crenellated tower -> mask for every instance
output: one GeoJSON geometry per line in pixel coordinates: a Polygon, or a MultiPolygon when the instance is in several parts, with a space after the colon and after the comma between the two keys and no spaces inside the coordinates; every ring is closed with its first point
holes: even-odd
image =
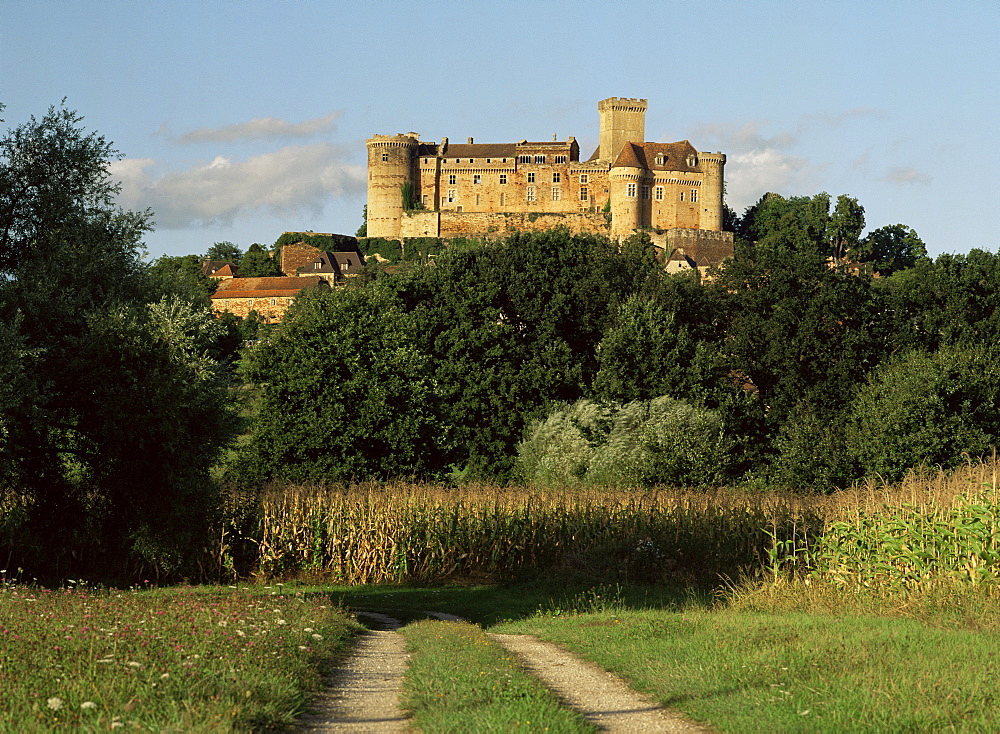
{"type": "Polygon", "coordinates": [[[416,187],[416,154],[419,141],[417,134],[388,135],[376,135],[367,141],[368,157],[368,206],[367,233],[369,237],[399,238],[402,217],[404,216],[403,187],[407,183],[416,187]]]}
{"type": "Polygon", "coordinates": [[[645,141],[645,128],[644,123],[648,100],[640,99],[612,97],[598,102],[600,125],[600,138],[598,159],[603,162],[611,163],[616,159],[626,142],[641,143],[645,141]]]}

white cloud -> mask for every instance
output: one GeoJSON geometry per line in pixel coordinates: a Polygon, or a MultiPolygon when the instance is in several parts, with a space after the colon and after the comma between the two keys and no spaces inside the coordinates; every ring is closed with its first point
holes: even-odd
{"type": "Polygon", "coordinates": [[[926,184],[930,183],[932,179],[929,175],[922,173],[911,167],[893,167],[885,175],[881,177],[881,180],[894,184],[904,185],[919,184],[926,184]]]}
{"type": "Polygon", "coordinates": [[[262,213],[296,216],[302,214],[319,215],[331,198],[363,195],[366,188],[365,166],[347,164],[332,145],[324,143],[304,146],[289,146],[273,152],[240,160],[218,155],[210,162],[182,171],[158,172],[156,161],[149,159],[127,159],[110,163],[111,174],[123,183],[118,203],[129,209],[152,208],[157,227],[178,228],[206,225],[231,225],[238,217],[262,213]]]}
{"type": "Polygon", "coordinates": [[[798,141],[800,133],[787,131],[768,136],[761,132],[762,122],[749,121],[741,124],[722,125],[716,124],[701,126],[696,132],[696,140],[708,142],[699,146],[704,150],[721,150],[727,154],[726,174],[727,202],[736,212],[741,213],[767,192],[792,193],[808,190],[816,178],[814,170],[807,160],[788,152],[798,141]]]}
{"type": "Polygon", "coordinates": [[[177,140],[182,143],[229,142],[256,140],[303,139],[332,131],[341,113],[335,111],[325,116],[298,123],[293,123],[274,117],[255,118],[249,121],[215,128],[200,128],[181,135],[177,140]]]}

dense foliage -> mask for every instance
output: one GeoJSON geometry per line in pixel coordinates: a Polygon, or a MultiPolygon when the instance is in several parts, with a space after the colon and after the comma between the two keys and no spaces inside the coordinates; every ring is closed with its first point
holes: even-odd
{"type": "Polygon", "coordinates": [[[185,260],[174,269],[144,266],[140,240],[149,227],[149,213],[121,211],[113,205],[117,187],[109,178],[107,162],[117,154],[102,136],[84,130],[77,114],[60,107],[7,132],[0,141],[0,516],[0,539],[8,563],[51,575],[67,574],[80,567],[183,574],[203,557],[217,503],[217,490],[209,480],[208,469],[230,432],[223,400],[225,384],[218,362],[209,355],[221,335],[221,326],[208,312],[204,295],[185,260]]]}
{"type": "Polygon", "coordinates": [[[1000,396],[986,387],[997,363],[995,350],[985,349],[1000,317],[1000,258],[982,251],[930,260],[915,231],[899,224],[864,233],[864,208],[850,196],[783,197],[770,193],[731,222],[737,236],[735,256],[704,281],[694,272],[666,275],[646,237],[637,236],[619,248],[602,237],[573,235],[565,230],[517,234],[489,243],[457,242],[392,274],[377,272],[345,289],[293,310],[275,340],[253,352],[251,378],[263,396],[240,473],[252,477],[347,478],[410,476],[650,485],[736,482],[826,491],[880,471],[894,476],[923,461],[946,466],[991,451],[1000,430],[1000,396]]]}

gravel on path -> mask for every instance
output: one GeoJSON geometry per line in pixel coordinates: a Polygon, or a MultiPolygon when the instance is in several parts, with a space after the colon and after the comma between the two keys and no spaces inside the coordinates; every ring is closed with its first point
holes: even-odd
{"type": "Polygon", "coordinates": [[[489,634],[493,638],[519,657],[526,670],[547,684],[564,703],[576,710],[603,731],[627,734],[653,732],[706,732],[711,731],[665,709],[652,699],[631,689],[618,677],[554,644],[542,641],[530,635],[489,634]]]}
{"type": "Polygon", "coordinates": [[[373,613],[358,613],[374,620],[374,626],[381,627],[362,634],[350,656],[330,673],[327,689],[314,700],[309,713],[302,717],[295,731],[303,733],[359,733],[403,732],[409,730],[409,721],[398,705],[402,681],[408,662],[405,638],[395,631],[400,625],[399,621],[385,615],[373,613]]]}

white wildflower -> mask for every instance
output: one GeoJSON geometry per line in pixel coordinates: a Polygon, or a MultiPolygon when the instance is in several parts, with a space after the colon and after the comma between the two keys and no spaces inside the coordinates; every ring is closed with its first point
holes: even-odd
{"type": "Polygon", "coordinates": [[[62,708],[64,702],[61,698],[57,697],[51,697],[47,699],[47,705],[49,709],[54,710],[58,710],[62,708]]]}

